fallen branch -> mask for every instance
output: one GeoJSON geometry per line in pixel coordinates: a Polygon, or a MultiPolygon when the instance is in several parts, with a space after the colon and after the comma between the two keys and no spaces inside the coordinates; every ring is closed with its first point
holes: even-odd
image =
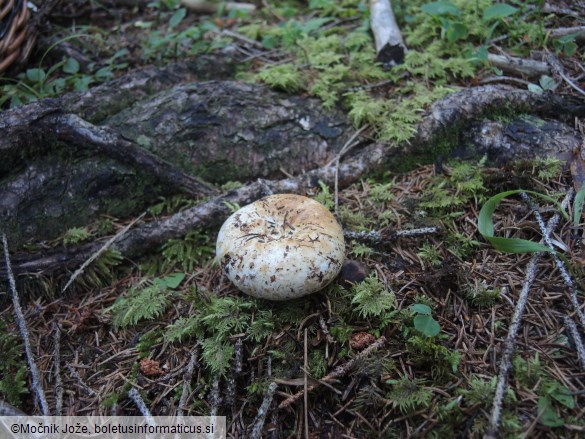
{"type": "Polygon", "coordinates": [[[132,387],[128,392],[128,396],[132,399],[142,415],[145,419],[149,426],[156,425],[156,423],[140,394],[136,389],[137,388],[132,387]]]}
{"type": "Polygon", "coordinates": [[[550,74],[550,69],[547,63],[534,60],[518,58],[506,55],[488,54],[488,60],[490,64],[505,71],[530,77],[535,77],[550,74]]]}
{"type": "MultiPolygon", "coordinates": [[[[579,293],[576,288],[572,279],[568,272],[564,263],[557,254],[550,237],[550,232],[545,225],[540,213],[530,198],[526,193],[521,193],[520,196],[531,208],[535,216],[545,244],[551,251],[551,255],[558,269],[565,284],[569,289],[569,296],[579,323],[580,323],[582,330],[585,330],[585,315],[582,310],[578,299],[579,293]]],[[[564,200],[569,199],[574,195],[573,188],[570,188],[564,200]]]]}
{"type": "Polygon", "coordinates": [[[253,422],[253,427],[250,436],[251,439],[260,439],[262,436],[262,430],[264,426],[266,416],[271,403],[272,403],[273,397],[277,387],[276,383],[272,382],[269,386],[262,403],[255,418],[253,422]]]}
{"type": "Polygon", "coordinates": [[[351,231],[344,231],[345,238],[369,242],[374,245],[378,245],[401,238],[424,236],[440,233],[441,229],[438,227],[424,227],[426,228],[408,229],[394,231],[387,235],[384,235],[378,231],[374,230],[367,232],[363,231],[359,232],[351,231]]]}
{"type": "Polygon", "coordinates": [[[67,363],[66,365],[72,377],[76,379],[78,383],[90,396],[94,397],[98,397],[98,394],[91,388],[87,385],[75,369],[71,364],[67,363]]]}
{"type": "Polygon", "coordinates": [[[7,401],[0,400],[0,416],[27,416],[26,413],[15,407],[6,402],[7,401]]]}
{"type": "Polygon", "coordinates": [[[551,29],[548,33],[549,37],[558,38],[570,35],[575,34],[575,39],[579,42],[585,41],[585,26],[577,26],[573,27],[568,27],[551,29]]]}
{"type": "Polygon", "coordinates": [[[304,389],[290,396],[279,404],[278,409],[282,409],[286,408],[302,397],[305,393],[314,389],[320,385],[320,382],[326,382],[335,380],[346,375],[353,367],[356,363],[369,356],[374,351],[382,347],[386,342],[386,338],[383,335],[369,346],[346,363],[338,367],[332,372],[321,379],[318,383],[309,385],[304,389]]]}
{"type": "Polygon", "coordinates": [[[398,26],[389,0],[370,0],[370,15],[371,27],[374,37],[377,56],[376,61],[380,62],[386,67],[394,66],[403,63],[407,49],[404,43],[400,30],[398,26]]]}
{"type": "Polygon", "coordinates": [[[43,416],[50,416],[49,407],[41,383],[40,374],[34,358],[30,342],[29,333],[20,303],[13,273],[12,271],[6,235],[2,234],[2,240],[7,276],[13,304],[15,315],[21,336],[24,344],[27,360],[32,378],[32,388],[40,405],[43,416]]]}
{"type": "MultiPolygon", "coordinates": [[[[507,383],[507,379],[512,366],[512,359],[515,349],[515,344],[518,333],[521,326],[523,314],[528,300],[528,295],[536,277],[538,264],[542,256],[542,253],[534,253],[527,267],[525,279],[511,320],[507,336],[503,344],[497,383],[488,426],[483,439],[497,439],[501,418],[503,401],[507,383]]],[[[543,235],[547,236],[554,230],[561,218],[560,214],[556,214],[549,220],[543,235]]],[[[569,203],[572,197],[572,190],[564,199],[562,204],[565,208],[569,203]]],[[[543,238],[540,242],[545,242],[543,238]]]]}
{"type": "Polygon", "coordinates": [[[561,64],[557,58],[550,52],[547,56],[547,61],[554,71],[557,74],[572,88],[580,94],[585,96],[585,91],[578,86],[565,72],[561,64]]]}
{"type": "Polygon", "coordinates": [[[181,4],[195,13],[204,14],[212,14],[222,9],[226,11],[238,11],[250,13],[256,11],[256,5],[249,3],[229,2],[213,2],[202,0],[181,0],[181,4]]]}
{"type": "Polygon", "coordinates": [[[55,416],[61,416],[63,401],[63,388],[61,375],[60,370],[60,362],[61,330],[58,323],[54,321],[53,325],[54,335],[53,339],[54,343],[54,349],[53,360],[54,368],[53,373],[55,381],[55,416]]]}
{"type": "Polygon", "coordinates": [[[177,413],[178,416],[184,416],[184,412],[188,399],[190,393],[189,390],[193,375],[193,372],[197,363],[198,348],[196,346],[191,353],[190,360],[185,370],[183,377],[183,388],[181,396],[178,404],[177,413]]]}

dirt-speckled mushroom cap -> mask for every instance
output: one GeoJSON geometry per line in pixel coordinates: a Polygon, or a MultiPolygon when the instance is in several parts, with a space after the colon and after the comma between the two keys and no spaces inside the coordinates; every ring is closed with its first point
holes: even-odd
{"type": "Polygon", "coordinates": [[[331,282],[338,274],[344,261],[345,247],[342,228],[331,213],[320,203],[307,197],[290,194],[282,194],[268,196],[242,208],[230,216],[221,227],[217,238],[216,257],[227,276],[239,290],[252,296],[270,300],[284,300],[296,298],[318,291],[331,282]]]}

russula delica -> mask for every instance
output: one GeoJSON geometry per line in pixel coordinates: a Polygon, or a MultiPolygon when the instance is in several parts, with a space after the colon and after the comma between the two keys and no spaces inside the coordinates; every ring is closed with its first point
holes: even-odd
{"type": "Polygon", "coordinates": [[[320,290],[332,281],[338,274],[344,261],[345,247],[342,228],[331,213],[320,203],[307,197],[291,194],[280,194],[265,197],[238,210],[227,219],[219,231],[216,248],[216,257],[226,275],[239,290],[254,297],[278,301],[297,298],[320,290]]]}

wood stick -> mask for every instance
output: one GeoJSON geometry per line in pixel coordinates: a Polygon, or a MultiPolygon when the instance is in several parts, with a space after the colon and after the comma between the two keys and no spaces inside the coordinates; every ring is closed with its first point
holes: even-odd
{"type": "Polygon", "coordinates": [[[256,417],[253,422],[253,427],[252,431],[250,435],[250,439],[261,439],[262,435],[262,430],[264,426],[266,416],[274,395],[277,385],[276,383],[272,382],[269,386],[262,403],[259,409],[256,417]]]}
{"type": "Polygon", "coordinates": [[[371,28],[374,35],[377,56],[375,60],[382,63],[387,68],[403,63],[407,49],[404,43],[400,30],[398,26],[389,0],[370,0],[370,6],[371,28]]]}
{"type": "Polygon", "coordinates": [[[40,373],[35,361],[30,343],[29,333],[19,299],[14,277],[11,266],[6,235],[2,233],[2,241],[4,252],[4,256],[8,281],[17,322],[24,345],[27,359],[32,378],[32,386],[35,394],[40,405],[43,416],[50,416],[50,412],[43,388],[41,384],[40,373]]]}
{"type": "Polygon", "coordinates": [[[529,77],[533,77],[550,74],[550,69],[547,63],[534,60],[520,58],[504,55],[488,54],[488,60],[490,64],[503,70],[509,72],[528,76],[529,77]]]}
{"type": "MultiPolygon", "coordinates": [[[[523,314],[528,300],[528,296],[537,274],[537,266],[543,253],[534,253],[526,269],[526,275],[510,324],[507,336],[503,344],[500,365],[494,398],[493,399],[489,422],[484,439],[497,439],[499,428],[501,422],[502,408],[509,373],[512,367],[512,360],[515,350],[516,339],[521,326],[523,314]]],[[[544,235],[548,236],[556,226],[560,219],[560,214],[555,214],[547,223],[544,235]]],[[[564,208],[571,201],[572,194],[568,194],[563,201],[564,208]]]]}
{"type": "Polygon", "coordinates": [[[211,14],[217,12],[221,8],[227,11],[236,10],[250,13],[256,11],[256,5],[249,3],[227,2],[221,2],[219,3],[202,0],[182,0],[181,4],[191,11],[202,14],[210,13],[211,14]]]}
{"type": "MultiPolygon", "coordinates": [[[[332,372],[319,380],[324,382],[331,381],[346,375],[353,366],[360,360],[369,356],[374,351],[382,347],[386,342],[386,339],[383,335],[369,346],[346,363],[338,367],[332,372]]],[[[304,389],[290,396],[279,404],[278,409],[282,409],[288,407],[305,394],[305,389],[304,389]]],[[[319,386],[320,382],[317,384],[312,384],[307,387],[306,392],[310,391],[319,386]]]]}

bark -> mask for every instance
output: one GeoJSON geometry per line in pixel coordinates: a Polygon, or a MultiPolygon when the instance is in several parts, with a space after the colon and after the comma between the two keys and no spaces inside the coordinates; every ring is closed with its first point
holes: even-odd
{"type": "Polygon", "coordinates": [[[525,59],[503,55],[488,54],[488,60],[490,64],[503,70],[504,71],[526,76],[529,77],[536,77],[550,74],[550,68],[547,63],[535,60],[525,59]]]}
{"type": "MultiPolygon", "coordinates": [[[[517,156],[516,152],[549,155],[551,140],[567,136],[565,152],[582,141],[576,132],[570,132],[565,125],[528,119],[505,123],[494,121],[472,126],[474,120],[485,118],[486,114],[505,108],[509,115],[530,109],[532,113],[569,119],[585,116],[585,106],[581,101],[559,96],[543,96],[507,87],[486,86],[462,91],[449,96],[433,105],[426,113],[413,140],[398,147],[364,141],[355,147],[353,155],[342,158],[338,171],[339,186],[343,187],[358,180],[368,173],[398,166],[409,156],[414,160],[432,160],[436,155],[432,147],[439,139],[449,137],[453,145],[470,143],[469,132],[475,132],[477,136],[472,136],[471,144],[475,145],[471,152],[482,154],[492,150],[494,155],[502,154],[501,147],[511,156],[517,156]],[[493,129],[499,123],[500,134],[492,136],[491,142],[484,139],[486,126],[493,129]],[[535,130],[543,126],[543,133],[535,135],[535,130]]],[[[244,205],[270,193],[305,193],[321,181],[333,186],[336,176],[335,166],[326,166],[311,170],[296,177],[279,180],[259,179],[240,188],[214,197],[196,206],[166,218],[139,225],[114,241],[111,248],[119,251],[126,257],[138,256],[158,247],[171,238],[180,238],[193,229],[208,230],[211,234],[230,213],[226,202],[244,205]]],[[[29,273],[45,273],[76,268],[100,248],[101,243],[97,242],[66,249],[56,249],[38,254],[16,254],[12,257],[15,274],[22,275],[29,273]]],[[[269,93],[263,87],[245,86],[259,93],[269,93]]],[[[293,99],[277,95],[280,105],[293,99]]],[[[311,105],[311,101],[303,100],[302,105],[311,105]]],[[[185,87],[179,86],[183,93],[185,87]]]]}
{"type": "Polygon", "coordinates": [[[117,81],[110,88],[99,87],[81,95],[69,95],[59,100],[44,100],[0,114],[0,149],[3,159],[0,163],[0,229],[6,231],[13,246],[32,239],[39,241],[53,238],[69,228],[86,224],[101,214],[125,217],[150,205],[160,196],[180,192],[195,197],[219,192],[199,177],[217,183],[261,177],[281,177],[283,171],[294,174],[323,165],[334,157],[349,135],[349,127],[342,114],[324,111],[316,100],[288,96],[258,85],[219,81],[180,84],[183,79],[191,80],[191,70],[179,68],[178,72],[163,71],[156,74],[151,69],[117,81]],[[109,104],[131,101],[131,106],[106,110],[109,104]],[[102,124],[91,123],[77,114],[102,124]]]}

